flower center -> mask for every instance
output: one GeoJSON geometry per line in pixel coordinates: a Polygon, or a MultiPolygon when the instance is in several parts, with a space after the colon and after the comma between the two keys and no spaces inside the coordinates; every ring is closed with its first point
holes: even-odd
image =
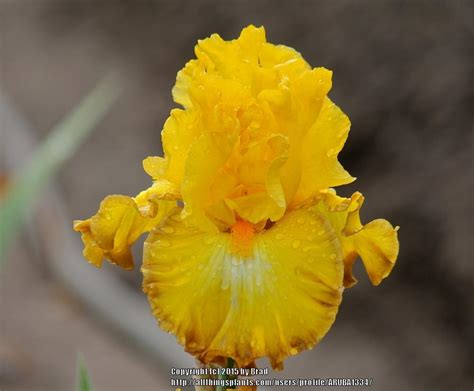
{"type": "Polygon", "coordinates": [[[252,255],[252,252],[255,233],[255,226],[251,223],[247,221],[243,220],[238,220],[231,228],[231,245],[230,250],[234,253],[241,256],[246,257],[252,255]]]}

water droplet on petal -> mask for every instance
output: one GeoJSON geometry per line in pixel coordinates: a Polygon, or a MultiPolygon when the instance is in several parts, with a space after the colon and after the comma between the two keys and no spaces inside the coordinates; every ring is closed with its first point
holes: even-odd
{"type": "Polygon", "coordinates": [[[294,240],[292,244],[292,247],[295,249],[299,247],[301,242],[299,241],[301,240],[294,240]]]}
{"type": "Polygon", "coordinates": [[[229,288],[230,284],[230,282],[228,278],[224,278],[222,281],[221,288],[223,290],[227,290],[229,288]]]}
{"type": "Polygon", "coordinates": [[[277,240],[280,240],[284,238],[284,236],[282,234],[278,233],[277,233],[275,237],[277,240]]]}
{"type": "Polygon", "coordinates": [[[334,253],[333,253],[332,254],[331,253],[329,257],[330,259],[334,259],[338,256],[334,253]]]}
{"type": "Polygon", "coordinates": [[[297,349],[292,347],[289,352],[290,352],[291,355],[296,355],[298,354],[298,350],[297,349]]]}
{"type": "Polygon", "coordinates": [[[301,217],[297,219],[297,223],[302,224],[305,222],[304,218],[301,217]]]}

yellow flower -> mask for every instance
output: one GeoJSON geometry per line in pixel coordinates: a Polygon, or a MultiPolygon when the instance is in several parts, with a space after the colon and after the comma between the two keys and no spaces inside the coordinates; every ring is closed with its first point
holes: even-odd
{"type": "Polygon", "coordinates": [[[267,356],[274,368],[281,368],[284,359],[318,343],[332,325],[342,298],[343,289],[356,283],[351,270],[357,255],[361,257],[371,282],[376,286],[391,272],[398,254],[397,232],[388,221],[379,219],[363,225],[358,215],[364,198],[359,192],[348,198],[339,197],[332,188],[354,180],[336,159],[346,140],[350,125],[349,119],[328,97],[332,73],[324,68],[311,68],[298,52],[288,47],[267,43],[264,29],[248,26],[237,40],[225,41],[216,34],[199,42],[195,49],[196,56],[178,74],[172,97],[184,108],[172,110],[162,132],[164,156],[144,159],[144,169],[153,179],[153,185],[136,197],[110,196],[103,201],[97,214],[88,220],[75,222],[75,230],[82,232],[85,258],[98,267],[104,257],[127,269],[133,265],[130,247],[143,232],[150,232],[145,243],[142,270],[144,276],[143,287],[162,328],[175,334],[185,349],[206,364],[232,358],[239,367],[251,365],[257,358],[267,356]]]}

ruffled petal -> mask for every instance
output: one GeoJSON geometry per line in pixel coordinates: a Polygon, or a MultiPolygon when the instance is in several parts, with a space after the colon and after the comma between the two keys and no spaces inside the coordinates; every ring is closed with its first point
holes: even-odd
{"type": "Polygon", "coordinates": [[[150,233],[144,247],[143,287],[148,296],[153,312],[165,330],[174,333],[187,350],[205,363],[217,362],[226,357],[232,357],[240,367],[250,365],[256,358],[268,356],[274,368],[280,369],[285,357],[314,346],[328,331],[334,320],[342,297],[343,285],[343,272],[342,249],[327,217],[313,207],[288,213],[268,230],[256,233],[248,227],[250,223],[243,222],[230,233],[208,233],[190,225],[178,215],[168,218],[161,228],[150,233]],[[241,241],[241,247],[250,246],[250,253],[236,251],[235,240],[241,241]]]}
{"type": "Polygon", "coordinates": [[[291,204],[297,204],[308,199],[316,194],[321,190],[353,182],[355,180],[342,166],[338,161],[337,157],[344,145],[348,135],[350,127],[350,122],[348,117],[330,99],[326,97],[316,122],[306,135],[301,148],[301,179],[297,193],[291,204]]]}
{"type": "Polygon", "coordinates": [[[138,196],[134,199],[130,197],[121,195],[114,195],[106,197],[101,203],[97,214],[86,220],[78,220],[74,222],[74,229],[81,234],[84,246],[83,255],[89,262],[98,267],[102,265],[103,258],[107,258],[112,263],[126,269],[133,269],[133,258],[130,247],[143,233],[151,231],[168,213],[176,207],[176,202],[157,199],[155,189],[151,188],[138,196]]]}
{"type": "Polygon", "coordinates": [[[163,147],[165,154],[164,163],[157,160],[147,162],[145,168],[149,169],[151,176],[155,179],[160,178],[164,178],[173,183],[179,185],[183,177],[187,156],[194,141],[199,137],[202,132],[202,128],[199,120],[193,112],[177,109],[173,109],[170,114],[164,125],[162,136],[163,147]]]}
{"type": "Polygon", "coordinates": [[[342,245],[344,252],[345,275],[343,284],[347,287],[354,285],[357,281],[352,273],[352,267],[357,257],[361,258],[370,280],[373,285],[379,285],[383,279],[389,275],[395,264],[399,252],[398,227],[393,227],[387,220],[377,219],[363,225],[360,220],[360,210],[364,201],[362,194],[358,192],[354,193],[350,198],[338,197],[332,189],[321,193],[320,201],[317,205],[318,210],[323,211],[329,219],[342,245]]]}
{"type": "Polygon", "coordinates": [[[280,179],[280,172],[288,157],[288,149],[289,145],[286,138],[281,135],[271,135],[258,142],[254,142],[253,145],[245,155],[241,157],[240,169],[238,175],[240,182],[246,183],[247,187],[242,187],[246,192],[242,195],[236,196],[225,199],[226,204],[241,218],[255,224],[267,220],[276,221],[282,217],[286,209],[286,203],[284,191],[280,179]]]}
{"type": "Polygon", "coordinates": [[[188,92],[191,81],[204,73],[204,69],[201,63],[198,60],[195,59],[188,61],[183,69],[178,72],[175,85],[172,90],[172,95],[175,102],[182,105],[185,108],[190,108],[192,105],[188,92]]]}
{"type": "MultiPolygon", "coordinates": [[[[289,140],[290,145],[289,158],[282,170],[282,181],[285,192],[287,203],[295,206],[295,194],[298,199],[297,191],[301,186],[301,182],[318,182],[318,176],[313,176],[314,172],[308,172],[308,167],[318,167],[319,161],[324,161],[328,151],[324,149],[320,135],[315,135],[314,129],[317,123],[327,127],[329,133],[333,130],[330,129],[331,124],[326,124],[326,117],[322,111],[327,100],[326,96],[332,85],[332,72],[324,68],[316,68],[304,72],[290,84],[291,90],[291,104],[287,104],[284,110],[278,110],[275,114],[289,140]]],[[[325,135],[326,139],[330,139],[331,135],[325,135]]],[[[315,195],[316,191],[310,194],[315,195]]]]}
{"type": "Polygon", "coordinates": [[[187,217],[197,226],[204,230],[217,231],[215,225],[206,213],[206,209],[212,204],[213,197],[211,191],[211,186],[219,170],[223,168],[232,151],[236,139],[232,135],[216,133],[206,133],[201,135],[195,143],[191,146],[186,164],[186,169],[184,179],[182,186],[182,194],[185,201],[185,206],[183,212],[183,216],[187,217]]]}

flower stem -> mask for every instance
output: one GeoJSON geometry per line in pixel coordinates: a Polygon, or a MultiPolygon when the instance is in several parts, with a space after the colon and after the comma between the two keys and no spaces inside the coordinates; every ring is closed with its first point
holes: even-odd
{"type": "MultiPolygon", "coordinates": [[[[219,374],[218,377],[218,379],[223,381],[231,379],[235,379],[235,376],[233,376],[226,374],[219,374]]],[[[225,391],[228,389],[235,389],[235,386],[231,387],[227,387],[224,385],[219,385],[216,387],[216,391],[225,391]]],[[[233,368],[235,363],[233,359],[231,358],[227,358],[226,368],[233,368]]]]}

